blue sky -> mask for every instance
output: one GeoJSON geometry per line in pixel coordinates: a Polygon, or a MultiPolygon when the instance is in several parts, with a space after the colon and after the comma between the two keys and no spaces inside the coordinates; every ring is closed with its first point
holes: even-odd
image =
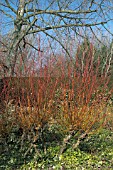
{"type": "MultiPolygon", "coordinates": [[[[1,20],[2,18],[1,32],[2,34],[6,34],[6,33],[14,28],[14,23],[10,21],[12,20],[10,19],[9,18],[4,16],[3,14],[2,16],[1,20]]],[[[108,21],[108,25],[107,23],[106,26],[112,33],[113,35],[113,20],[109,22],[108,21]]],[[[39,6],[41,9],[47,6],[48,5],[47,0],[43,0],[39,5],[39,6]]],[[[13,15],[14,14],[10,11],[9,10],[9,14],[13,15]]],[[[112,14],[111,12],[110,17],[113,18],[113,13],[112,14]]],[[[13,5],[12,6],[16,9],[16,7],[17,6],[13,5]]],[[[2,4],[4,1],[5,0],[1,0],[2,4]]],[[[18,1],[14,1],[15,5],[16,3],[18,1]]],[[[4,8],[5,10],[7,9],[5,8],[4,8]]],[[[105,33],[107,32],[106,30],[105,33]]]]}

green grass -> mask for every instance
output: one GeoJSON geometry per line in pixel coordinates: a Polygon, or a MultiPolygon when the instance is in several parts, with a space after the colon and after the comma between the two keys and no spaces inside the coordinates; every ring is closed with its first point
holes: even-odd
{"type": "Polygon", "coordinates": [[[109,130],[103,129],[101,131],[87,138],[83,141],[82,140],[78,149],[74,150],[70,147],[69,147],[65,153],[64,153],[59,157],[58,158],[58,154],[60,147],[60,145],[56,144],[55,146],[55,143],[48,146],[46,153],[42,152],[41,153],[41,157],[35,152],[33,148],[32,147],[30,151],[26,156],[26,158],[24,158],[24,154],[28,147],[29,147],[29,143],[25,142],[23,146],[24,147],[20,149],[20,142],[17,138],[16,136],[12,135],[12,140],[11,137],[8,143],[8,146],[5,146],[5,143],[3,143],[2,150],[0,157],[1,161],[0,169],[7,170],[37,170],[41,170],[52,169],[59,170],[62,168],[69,170],[78,170],[87,169],[91,170],[96,169],[103,169],[101,170],[113,169],[113,132],[109,130]]]}

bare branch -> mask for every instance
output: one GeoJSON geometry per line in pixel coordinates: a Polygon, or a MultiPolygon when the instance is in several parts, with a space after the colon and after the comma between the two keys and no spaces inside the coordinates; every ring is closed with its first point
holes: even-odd
{"type": "MultiPolygon", "coordinates": [[[[51,26],[43,28],[42,28],[35,30],[29,31],[28,34],[40,32],[43,31],[41,32],[48,30],[62,28],[71,27],[75,27],[73,26],[78,27],[89,27],[99,25],[103,25],[108,23],[108,21],[104,21],[106,22],[102,22],[87,24],[80,24],[74,23],[76,24],[61,25],[51,26]]],[[[35,27],[37,27],[36,24],[35,27]]]]}
{"type": "MultiPolygon", "coordinates": [[[[59,37],[55,37],[55,31],[56,31],[60,34],[66,35],[66,31],[68,30],[70,31],[70,35],[74,32],[77,36],[84,37],[85,33],[80,34],[80,30],[84,31],[84,29],[88,29],[97,39],[100,43],[100,41],[94,29],[93,28],[101,29],[103,32],[103,28],[111,35],[113,36],[113,34],[111,30],[107,27],[108,22],[112,22],[113,18],[110,12],[113,8],[113,3],[109,0],[99,0],[99,2],[98,2],[94,0],[83,0],[79,2],[80,1],[70,0],[65,1],[55,0],[46,0],[42,2],[48,2],[44,4],[43,6],[41,1],[25,0],[18,0],[18,5],[8,0],[4,0],[4,2],[0,2],[0,12],[14,23],[14,30],[12,35],[12,39],[9,47],[8,56],[13,58],[12,62],[15,63],[15,61],[18,57],[17,53],[18,53],[21,42],[24,42],[25,37],[30,35],[39,33],[40,32],[44,34],[45,36],[49,37],[58,42],[68,55],[69,57],[70,55],[64,44],[62,43],[61,42],[59,37]]],[[[31,44],[27,44],[29,45],[36,50],[38,50],[36,47],[31,44]]],[[[5,19],[4,22],[6,22],[5,19]]],[[[13,66],[14,68],[14,63],[13,66]]]]}
{"type": "Polygon", "coordinates": [[[11,9],[13,13],[14,12],[16,15],[17,13],[17,12],[10,4],[8,0],[5,0],[6,4],[7,4],[7,8],[11,9]]]}

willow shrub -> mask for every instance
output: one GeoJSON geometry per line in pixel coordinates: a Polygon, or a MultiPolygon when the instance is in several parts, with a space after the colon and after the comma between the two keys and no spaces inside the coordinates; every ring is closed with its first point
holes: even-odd
{"type": "Polygon", "coordinates": [[[35,143],[40,137],[43,144],[43,151],[46,143],[46,139],[43,132],[48,128],[48,132],[50,128],[54,125],[58,126],[64,135],[64,139],[61,146],[60,155],[64,152],[67,147],[67,143],[73,138],[75,137],[75,141],[72,145],[73,149],[77,147],[82,139],[86,137],[86,135],[96,132],[100,128],[104,126],[107,120],[108,113],[107,106],[111,97],[112,89],[108,89],[109,78],[106,74],[106,70],[101,76],[100,71],[100,56],[95,61],[95,52],[92,44],[90,44],[90,49],[88,45],[88,50],[83,51],[81,55],[79,53],[81,49],[78,47],[77,53],[74,58],[67,61],[62,57],[55,63],[47,64],[46,67],[41,67],[37,77],[33,75],[28,77],[5,78],[4,88],[2,88],[1,93],[4,97],[3,101],[7,106],[10,101],[10,107],[5,107],[2,111],[2,117],[1,121],[2,133],[6,132],[10,125],[10,130],[17,126],[22,130],[22,140],[28,134],[27,138],[31,143],[35,143]]]}

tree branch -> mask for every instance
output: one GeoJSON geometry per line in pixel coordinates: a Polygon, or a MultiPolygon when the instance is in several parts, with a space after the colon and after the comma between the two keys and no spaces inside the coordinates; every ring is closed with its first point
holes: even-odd
{"type": "Polygon", "coordinates": [[[5,0],[6,3],[8,8],[12,10],[16,15],[17,13],[17,11],[10,5],[8,0],[5,0]]]}
{"type": "MultiPolygon", "coordinates": [[[[89,27],[98,25],[102,25],[107,24],[108,21],[104,21],[106,22],[102,22],[87,24],[89,23],[83,24],[85,23],[81,24],[76,24],[78,23],[72,24],[62,25],[50,26],[43,28],[41,28],[37,30],[33,30],[28,32],[28,34],[40,32],[43,31],[41,32],[48,30],[62,28],[71,27],[75,27],[73,26],[78,27],[89,27]]],[[[34,26],[39,28],[39,26],[35,26],[37,25],[34,26]]]]}

